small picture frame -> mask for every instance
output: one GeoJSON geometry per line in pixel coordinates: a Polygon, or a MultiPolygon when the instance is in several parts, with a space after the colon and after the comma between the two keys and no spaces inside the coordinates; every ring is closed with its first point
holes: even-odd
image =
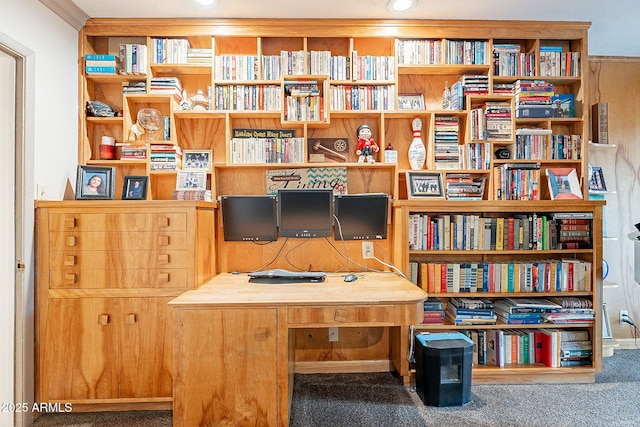
{"type": "Polygon", "coordinates": [[[444,198],[444,195],[442,181],[442,175],[438,173],[406,171],[407,190],[408,198],[444,198]]]}
{"type": "Polygon", "coordinates": [[[589,182],[589,190],[592,192],[606,192],[607,188],[602,167],[596,166],[589,166],[590,175],[589,182]]]}
{"type": "Polygon", "coordinates": [[[79,165],[77,169],[75,200],[93,200],[95,199],[114,200],[114,184],[115,176],[114,167],[93,166],[79,165]]]}
{"type": "Polygon", "coordinates": [[[182,169],[185,170],[190,170],[203,171],[212,172],[212,150],[183,150],[182,169]]]}
{"type": "Polygon", "coordinates": [[[203,171],[193,170],[182,170],[177,172],[177,177],[176,190],[206,190],[207,186],[207,172],[203,171]]]}
{"type": "Polygon", "coordinates": [[[398,94],[398,110],[425,110],[424,98],[423,94],[398,94]]]}
{"type": "Polygon", "coordinates": [[[146,200],[147,196],[148,178],[147,176],[125,176],[124,179],[121,200],[146,200]]]}
{"type": "Polygon", "coordinates": [[[551,200],[582,199],[583,197],[579,182],[575,168],[550,168],[546,170],[547,179],[551,200]]]}

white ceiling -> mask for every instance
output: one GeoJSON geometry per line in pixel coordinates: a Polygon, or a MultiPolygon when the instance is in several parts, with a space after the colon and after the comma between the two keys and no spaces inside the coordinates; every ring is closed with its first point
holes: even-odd
{"type": "Polygon", "coordinates": [[[90,17],[134,18],[168,17],[173,18],[187,17],[214,18],[323,18],[404,19],[544,19],[545,14],[554,16],[546,19],[571,20],[583,20],[581,16],[590,4],[598,0],[536,0],[536,7],[532,9],[530,0],[419,0],[416,9],[405,13],[392,13],[387,8],[387,0],[219,0],[219,4],[216,8],[202,6],[190,0],[74,0],[72,1],[90,17]]]}

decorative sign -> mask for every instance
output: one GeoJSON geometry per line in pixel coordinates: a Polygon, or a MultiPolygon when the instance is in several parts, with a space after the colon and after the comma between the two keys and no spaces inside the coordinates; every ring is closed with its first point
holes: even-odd
{"type": "Polygon", "coordinates": [[[266,182],[267,194],[277,194],[278,190],[282,188],[332,188],[335,194],[347,194],[347,170],[344,166],[334,168],[308,168],[268,170],[266,173],[266,182]]]}

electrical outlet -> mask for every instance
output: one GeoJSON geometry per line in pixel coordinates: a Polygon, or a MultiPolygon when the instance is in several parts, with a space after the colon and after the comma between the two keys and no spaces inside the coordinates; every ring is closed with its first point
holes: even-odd
{"type": "Polygon", "coordinates": [[[46,184],[43,184],[39,183],[38,182],[36,192],[37,190],[36,198],[37,200],[41,200],[45,199],[47,192],[48,189],[46,184]]]}
{"type": "Polygon", "coordinates": [[[624,317],[628,317],[628,310],[620,310],[619,313],[619,323],[626,323],[623,320],[624,317]]]}
{"type": "Polygon", "coordinates": [[[371,242],[367,242],[363,241],[362,244],[362,253],[363,259],[367,259],[374,258],[374,250],[373,243],[371,242]]]}
{"type": "Polygon", "coordinates": [[[328,331],[328,341],[331,342],[337,342],[339,339],[339,328],[337,327],[330,327],[328,331]]]}

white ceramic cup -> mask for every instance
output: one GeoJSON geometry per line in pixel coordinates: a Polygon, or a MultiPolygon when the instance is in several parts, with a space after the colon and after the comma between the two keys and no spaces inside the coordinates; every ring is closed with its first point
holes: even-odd
{"type": "Polygon", "coordinates": [[[115,144],[115,140],[113,137],[107,136],[102,136],[101,144],[103,145],[107,145],[114,146],[115,144]]]}

